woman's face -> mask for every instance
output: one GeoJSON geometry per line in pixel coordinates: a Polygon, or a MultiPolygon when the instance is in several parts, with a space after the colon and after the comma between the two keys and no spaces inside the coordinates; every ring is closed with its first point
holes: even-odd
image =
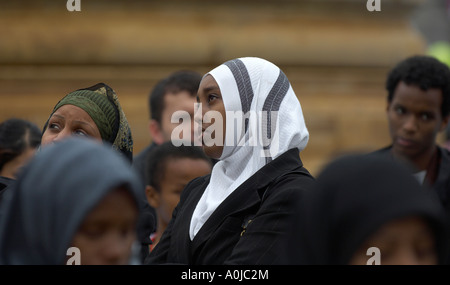
{"type": "Polygon", "coordinates": [[[136,227],[138,216],[138,211],[136,203],[129,192],[125,188],[121,187],[109,193],[85,218],[74,237],[71,246],[76,247],[80,250],[81,265],[123,265],[129,262],[133,243],[136,239],[136,227]]]}
{"type": "Polygon", "coordinates": [[[215,159],[219,159],[222,154],[226,130],[226,116],[225,108],[220,89],[215,79],[210,74],[204,77],[199,86],[197,102],[201,103],[202,113],[202,120],[201,124],[202,128],[202,138],[201,138],[203,149],[208,156],[215,159]]]}
{"type": "Polygon", "coordinates": [[[368,238],[354,255],[349,264],[361,265],[365,265],[371,256],[367,254],[367,249],[371,247],[378,247],[380,254],[380,265],[434,265],[438,263],[437,251],[433,233],[426,222],[422,218],[416,217],[408,217],[390,222],[384,225],[368,238]]]}
{"type": "Polygon", "coordinates": [[[72,105],[64,105],[55,111],[49,120],[47,128],[43,134],[41,144],[44,146],[49,144],[71,136],[73,135],[89,137],[99,141],[102,141],[101,135],[97,126],[88,113],[79,107],[72,105]]]}

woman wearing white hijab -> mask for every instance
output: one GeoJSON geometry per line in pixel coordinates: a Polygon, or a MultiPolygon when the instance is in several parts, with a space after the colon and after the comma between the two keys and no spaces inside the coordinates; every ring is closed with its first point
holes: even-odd
{"type": "Polygon", "coordinates": [[[286,76],[277,66],[263,59],[257,58],[239,58],[227,62],[212,70],[203,77],[199,87],[198,98],[202,111],[202,119],[201,123],[203,148],[209,157],[220,160],[215,164],[211,174],[191,181],[183,191],[180,202],[174,211],[172,219],[160,241],[146,261],[147,264],[175,263],[188,264],[278,264],[284,261],[284,245],[294,201],[301,199],[302,192],[309,190],[315,180],[303,166],[298,153],[306,147],[309,136],[304,120],[300,104],[286,76]]]}

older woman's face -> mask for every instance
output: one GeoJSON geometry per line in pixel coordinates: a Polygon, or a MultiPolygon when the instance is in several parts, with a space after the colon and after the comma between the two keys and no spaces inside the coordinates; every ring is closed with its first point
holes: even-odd
{"type": "Polygon", "coordinates": [[[42,137],[41,145],[44,146],[49,144],[71,136],[73,135],[89,137],[102,142],[102,140],[100,132],[96,124],[86,111],[74,105],[64,105],[55,111],[49,120],[48,125],[42,137]]]}

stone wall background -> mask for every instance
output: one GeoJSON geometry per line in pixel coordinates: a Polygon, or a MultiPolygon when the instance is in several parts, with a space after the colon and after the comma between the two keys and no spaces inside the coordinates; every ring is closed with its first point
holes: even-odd
{"type": "Polygon", "coordinates": [[[344,153],[375,150],[388,144],[389,138],[385,113],[387,93],[384,89],[384,81],[390,68],[407,56],[425,53],[427,42],[412,22],[410,17],[419,10],[425,1],[381,0],[382,12],[367,12],[365,0],[245,0],[217,1],[195,0],[173,1],[151,0],[81,0],[81,12],[69,12],[66,8],[66,0],[0,0],[0,122],[12,116],[26,118],[42,127],[57,101],[71,91],[103,81],[116,90],[132,128],[136,154],[152,140],[147,130],[149,114],[147,104],[148,94],[157,80],[178,69],[192,69],[204,73],[227,60],[244,56],[257,56],[265,58],[280,66],[288,77],[301,103],[311,139],[301,158],[313,174],[317,174],[322,166],[335,156],[344,153]]]}

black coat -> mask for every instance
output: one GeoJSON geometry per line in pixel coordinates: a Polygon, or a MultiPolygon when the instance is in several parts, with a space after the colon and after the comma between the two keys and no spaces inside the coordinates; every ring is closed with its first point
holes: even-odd
{"type": "Polygon", "coordinates": [[[243,183],[221,203],[202,227],[191,242],[189,235],[190,221],[197,204],[209,183],[210,175],[195,179],[188,184],[181,195],[180,201],[173,213],[172,219],[157,245],[146,260],[145,264],[162,264],[166,263],[181,264],[277,264],[285,262],[285,243],[295,202],[301,199],[304,191],[309,191],[315,180],[303,166],[297,149],[291,149],[263,167],[243,183]]]}

